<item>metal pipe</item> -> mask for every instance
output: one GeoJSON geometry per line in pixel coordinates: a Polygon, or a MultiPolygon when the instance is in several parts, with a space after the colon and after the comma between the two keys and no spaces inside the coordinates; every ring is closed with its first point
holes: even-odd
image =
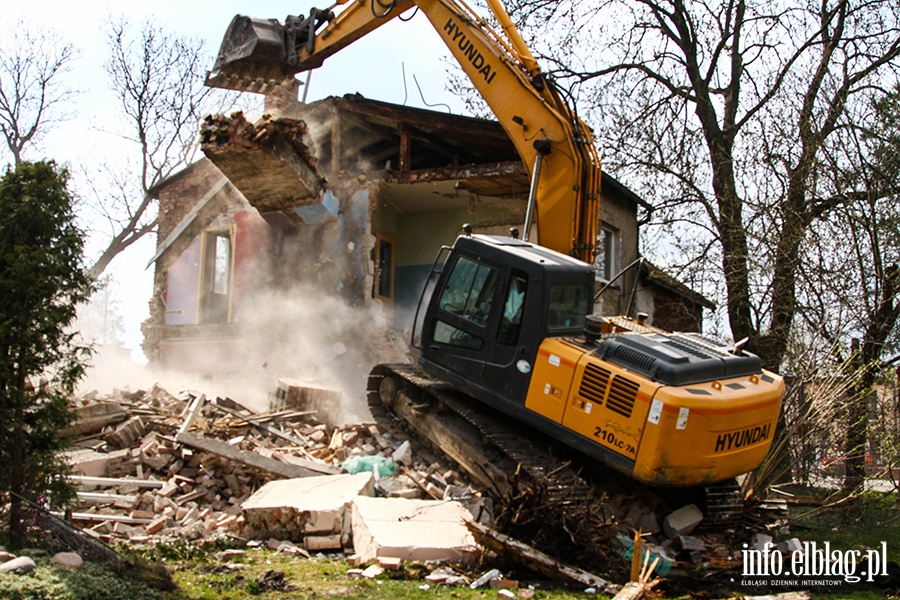
{"type": "Polygon", "coordinates": [[[536,60],[516,27],[509,16],[500,0],[487,0],[487,4],[497,19],[508,39],[517,53],[519,58],[525,67],[530,76],[534,77],[541,71],[536,60]]]}
{"type": "Polygon", "coordinates": [[[533,214],[534,208],[536,203],[537,187],[540,176],[544,154],[539,151],[535,157],[535,162],[530,187],[523,232],[523,241],[528,242],[533,214]]]}

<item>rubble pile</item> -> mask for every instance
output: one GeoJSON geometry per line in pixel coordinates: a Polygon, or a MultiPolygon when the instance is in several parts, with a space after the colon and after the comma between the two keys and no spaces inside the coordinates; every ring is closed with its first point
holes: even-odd
{"type": "MultiPolygon", "coordinates": [[[[584,562],[572,559],[550,540],[539,540],[543,551],[496,531],[491,499],[474,490],[455,470],[437,461],[425,465],[409,444],[373,422],[338,426],[328,421],[327,405],[341,401],[339,392],[305,386],[295,380],[281,379],[267,412],[255,412],[228,398],[207,399],[203,394],[188,391],[176,396],[159,387],[137,392],[117,391],[107,396],[92,392],[74,399],[78,419],[64,434],[75,440],[67,454],[80,504],[67,516],[87,533],[104,541],[163,542],[178,540],[209,540],[221,535],[303,556],[320,551],[345,551],[351,564],[391,570],[408,561],[477,565],[485,550],[547,576],[598,589],[610,589],[611,583],[584,570],[584,562]]],[[[699,564],[725,572],[740,566],[740,543],[750,541],[750,549],[765,548],[772,538],[762,535],[750,539],[702,531],[705,514],[693,504],[669,511],[654,495],[655,503],[626,487],[617,492],[609,485],[589,508],[601,510],[607,522],[603,553],[620,558],[595,571],[609,575],[631,559],[636,531],[641,532],[641,549],[655,566],[656,576],[671,577],[681,568],[699,564]]],[[[434,578],[468,583],[466,577],[435,572],[434,578]]],[[[547,511],[549,507],[531,506],[531,511],[547,511]]],[[[571,536],[573,531],[558,531],[559,536],[571,536]]]]}
{"type": "MultiPolygon", "coordinates": [[[[280,537],[285,540],[304,541],[311,533],[329,537],[329,542],[306,540],[315,550],[348,547],[350,534],[343,522],[325,529],[305,527],[297,514],[309,514],[309,507],[274,512],[253,510],[256,494],[273,485],[334,478],[348,468],[365,471],[371,477],[373,464],[391,469],[377,482],[380,494],[403,498],[442,497],[449,482],[461,483],[456,473],[437,464],[414,471],[409,451],[372,423],[337,426],[321,421],[319,411],[297,406],[297,397],[314,405],[316,399],[333,397],[334,392],[309,388],[305,392],[289,382],[291,402],[264,413],[254,413],[233,400],[220,398],[208,402],[202,394],[188,393],[176,396],[157,386],[145,392],[118,391],[106,397],[92,392],[75,399],[78,420],[64,433],[75,440],[66,455],[72,468],[72,481],[78,485],[78,506],[71,515],[72,520],[103,540],[124,539],[139,541],[170,538],[195,539],[228,534],[246,539],[280,537]],[[405,463],[400,474],[392,455],[405,463]],[[274,516],[279,525],[265,526],[274,516]]],[[[374,496],[374,481],[360,486],[374,496]]],[[[473,496],[466,488],[455,487],[459,494],[473,496]]],[[[354,492],[346,502],[347,515],[354,492]]]]}

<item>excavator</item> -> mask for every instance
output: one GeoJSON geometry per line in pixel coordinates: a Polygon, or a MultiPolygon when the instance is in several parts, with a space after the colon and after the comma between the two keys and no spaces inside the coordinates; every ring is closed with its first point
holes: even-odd
{"type": "MultiPolygon", "coordinates": [[[[422,294],[415,320],[413,344],[419,351],[418,365],[378,365],[371,372],[368,391],[374,414],[377,402],[413,420],[420,419],[428,400],[442,409],[431,413],[432,420],[443,421],[448,407],[520,462],[514,441],[537,432],[646,485],[665,488],[701,487],[729,481],[758,467],[772,444],[784,389],[782,377],[762,369],[759,358],[741,349],[742,343],[726,346],[696,334],[666,332],[648,325],[644,319],[593,315],[595,286],[594,253],[599,224],[601,167],[590,128],[582,122],[551,79],[544,75],[500,0],[486,0],[496,26],[491,25],[460,0],[338,0],[334,6],[281,22],[237,15],[229,26],[208,84],[250,91],[291,80],[295,74],[322,66],[325,59],[384,24],[412,10],[422,11],[502,125],[529,171],[531,183],[521,238],[472,234],[470,229],[438,254],[422,294]]],[[[490,459],[467,468],[477,478],[491,471],[490,459]]],[[[464,464],[470,457],[452,455],[459,440],[450,439],[441,448],[464,464]]]]}

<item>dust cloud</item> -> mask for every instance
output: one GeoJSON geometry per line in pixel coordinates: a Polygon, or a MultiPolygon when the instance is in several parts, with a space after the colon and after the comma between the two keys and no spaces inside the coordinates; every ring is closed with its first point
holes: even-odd
{"type": "Polygon", "coordinates": [[[185,359],[164,369],[134,365],[128,357],[101,351],[95,358],[93,367],[79,387],[81,391],[97,390],[103,393],[116,388],[134,391],[157,384],[174,394],[186,389],[196,390],[210,397],[229,397],[257,411],[269,410],[279,377],[293,379],[305,386],[339,390],[342,395],[341,405],[328,411],[327,419],[337,425],[370,420],[365,391],[368,373],[375,364],[409,361],[407,343],[387,325],[382,308],[374,303],[360,307],[349,306],[341,297],[325,294],[315,286],[297,286],[288,291],[261,291],[241,303],[228,334],[202,340],[202,345],[184,344],[177,354],[185,359]]]}

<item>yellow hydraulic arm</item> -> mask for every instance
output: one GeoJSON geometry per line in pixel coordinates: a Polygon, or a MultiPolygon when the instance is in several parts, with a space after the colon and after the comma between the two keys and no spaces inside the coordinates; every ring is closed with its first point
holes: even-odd
{"type": "Polygon", "coordinates": [[[281,78],[322,66],[323,60],[413,7],[423,12],[491,109],[514,144],[532,178],[524,235],[527,240],[533,223],[539,244],[593,263],[599,217],[600,166],[590,129],[578,118],[551,82],[544,78],[534,58],[499,0],[486,0],[506,37],[500,35],[460,0],[337,0],[335,7],[344,5],[339,14],[314,9],[305,20],[290,17],[285,25],[236,16],[224,40],[213,74],[236,80],[263,76],[281,78]],[[286,49],[277,52],[282,39],[286,49]]]}

